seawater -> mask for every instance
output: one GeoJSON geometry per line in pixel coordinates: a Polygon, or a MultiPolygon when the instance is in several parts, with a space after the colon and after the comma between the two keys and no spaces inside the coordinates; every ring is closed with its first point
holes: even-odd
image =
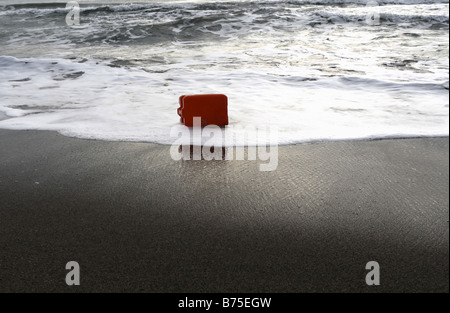
{"type": "Polygon", "coordinates": [[[224,93],[229,97],[229,118],[231,127],[272,127],[278,130],[278,145],[329,140],[366,139],[449,135],[449,1],[415,0],[398,0],[380,1],[377,6],[367,6],[367,1],[359,0],[345,1],[318,0],[313,1],[156,1],[122,2],[80,1],[80,26],[67,26],[65,19],[69,12],[64,3],[21,3],[15,1],[1,2],[0,12],[0,128],[53,130],[72,137],[108,140],[141,141],[170,144],[176,139],[170,136],[171,130],[180,126],[176,112],[178,97],[183,94],[224,93]],[[370,25],[366,18],[375,12],[379,17],[379,25],[370,25]]]}

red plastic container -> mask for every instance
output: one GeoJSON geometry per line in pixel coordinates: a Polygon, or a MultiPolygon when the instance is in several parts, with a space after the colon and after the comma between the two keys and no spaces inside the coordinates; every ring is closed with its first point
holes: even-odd
{"type": "Polygon", "coordinates": [[[180,106],[177,110],[177,112],[180,117],[181,122],[186,126],[193,127],[193,117],[201,117],[201,126],[213,125],[222,126],[228,125],[228,116],[227,112],[228,100],[226,95],[220,94],[204,94],[202,95],[184,95],[179,98],[179,102],[180,106]]]}

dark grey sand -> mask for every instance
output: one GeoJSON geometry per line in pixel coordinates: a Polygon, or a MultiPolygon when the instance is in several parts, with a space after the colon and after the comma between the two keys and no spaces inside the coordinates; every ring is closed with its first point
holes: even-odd
{"type": "Polygon", "coordinates": [[[70,138],[51,132],[0,130],[0,292],[92,292],[406,292],[449,292],[449,139],[441,138],[322,143],[279,147],[279,168],[273,172],[258,172],[258,161],[172,161],[168,147],[154,144],[90,141],[70,138]],[[81,269],[81,286],[65,285],[66,263],[73,260],[79,262],[81,269]],[[381,286],[365,285],[366,263],[373,260],[379,262],[381,269],[381,286]]]}

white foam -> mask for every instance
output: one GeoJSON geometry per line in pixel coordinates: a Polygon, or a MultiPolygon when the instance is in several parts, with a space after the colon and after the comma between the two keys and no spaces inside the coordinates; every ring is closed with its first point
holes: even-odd
{"type": "Polygon", "coordinates": [[[0,67],[3,74],[0,80],[0,110],[13,118],[0,121],[0,128],[54,130],[69,136],[94,139],[144,141],[171,144],[176,139],[170,137],[170,130],[180,124],[176,112],[178,96],[185,93],[224,93],[228,95],[230,125],[256,128],[269,125],[278,128],[278,144],[286,144],[311,141],[416,136],[448,136],[448,92],[442,85],[406,84],[357,78],[332,78],[315,81],[304,81],[300,75],[283,76],[279,73],[269,75],[259,70],[210,71],[176,68],[164,73],[150,73],[137,69],[113,68],[93,60],[81,64],[75,60],[53,59],[18,59],[11,57],[0,57],[0,67]],[[75,79],[74,74],[85,73],[75,79]]]}
{"type": "Polygon", "coordinates": [[[91,12],[95,5],[83,5],[81,27],[62,27],[66,11],[62,8],[24,6],[18,9],[4,8],[0,13],[10,18],[0,20],[0,35],[3,53],[17,57],[0,56],[0,110],[11,118],[0,121],[0,128],[54,130],[70,136],[95,139],[145,141],[169,144],[176,139],[170,137],[171,127],[181,128],[176,112],[178,97],[183,94],[224,93],[229,97],[230,126],[257,128],[266,125],[278,128],[279,144],[329,140],[421,136],[448,136],[449,111],[448,88],[448,4],[436,4],[442,1],[418,0],[413,3],[431,3],[426,5],[412,5],[406,0],[380,1],[381,25],[374,27],[364,21],[368,11],[363,0],[344,1],[348,6],[297,5],[300,3],[337,3],[342,1],[320,0],[316,1],[282,1],[246,2],[241,6],[229,1],[219,6],[210,1],[163,1],[165,5],[145,4],[114,5],[91,12]],[[410,5],[389,5],[406,2],[410,5]],[[63,58],[76,57],[73,61],[63,58]],[[60,15],[59,23],[54,20],[60,15]]]}

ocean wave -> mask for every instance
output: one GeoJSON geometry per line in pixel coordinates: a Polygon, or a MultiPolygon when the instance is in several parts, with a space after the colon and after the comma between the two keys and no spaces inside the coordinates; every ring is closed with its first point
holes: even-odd
{"type": "MultiPolygon", "coordinates": [[[[172,2],[168,1],[164,2],[153,1],[150,3],[124,3],[104,4],[100,1],[93,1],[93,3],[79,0],[81,13],[110,12],[131,12],[147,10],[167,10],[179,8],[183,8],[199,10],[226,10],[232,8],[252,8],[272,6],[278,6],[276,5],[299,7],[308,5],[323,6],[365,6],[373,0],[296,0],[262,1],[254,0],[244,1],[214,1],[172,2]]],[[[31,3],[11,5],[0,5],[0,15],[6,15],[15,14],[19,15],[26,14],[37,14],[41,15],[48,14],[67,12],[65,5],[67,1],[59,3],[31,3]]],[[[449,0],[380,0],[375,2],[380,6],[393,5],[416,5],[439,4],[448,4],[449,0]]]]}
{"type": "MultiPolygon", "coordinates": [[[[256,33],[264,32],[275,33],[279,31],[293,32],[305,27],[317,27],[334,25],[365,26],[368,13],[373,12],[364,6],[349,7],[305,6],[293,6],[286,2],[270,2],[266,5],[255,5],[251,2],[237,2],[233,5],[229,2],[220,2],[216,4],[207,3],[164,4],[160,6],[155,4],[140,4],[97,6],[88,6],[81,9],[82,26],[69,32],[59,26],[64,24],[64,18],[68,11],[64,8],[49,8],[48,4],[38,9],[29,7],[15,10],[0,11],[1,16],[11,11],[15,14],[28,13],[19,18],[7,16],[3,20],[5,26],[17,23],[15,28],[4,27],[0,31],[0,35],[8,44],[19,43],[18,38],[41,38],[45,41],[52,40],[77,44],[95,44],[99,43],[110,44],[148,44],[177,41],[204,40],[226,40],[243,37],[256,33]],[[47,27],[32,27],[34,20],[47,27]],[[20,35],[13,33],[16,28],[21,28],[20,35]],[[51,15],[45,19],[46,13],[51,15]]],[[[376,9],[380,16],[380,22],[385,26],[400,24],[404,26],[434,29],[448,29],[449,21],[448,4],[433,4],[425,6],[381,6],[376,9]]]]}
{"type": "Polygon", "coordinates": [[[8,56],[0,56],[0,70],[5,74],[0,77],[0,111],[5,113],[11,118],[0,121],[0,128],[53,130],[69,136],[93,139],[155,142],[170,145],[176,138],[171,137],[171,130],[181,129],[176,111],[178,96],[188,91],[196,90],[202,85],[201,91],[208,93],[222,92],[228,95],[230,126],[237,130],[236,136],[246,136],[246,127],[257,129],[263,125],[278,129],[277,144],[331,140],[420,136],[448,136],[448,82],[434,83],[405,83],[351,76],[314,79],[305,76],[270,74],[263,71],[243,69],[232,71],[203,72],[181,67],[160,73],[150,73],[134,68],[112,67],[99,60],[38,59],[34,58],[21,59],[8,56]]]}
{"type": "Polygon", "coordinates": [[[437,3],[404,5],[397,1],[395,5],[383,3],[376,9],[380,16],[380,25],[373,26],[366,22],[367,14],[374,11],[358,1],[205,1],[168,3],[158,4],[82,5],[81,26],[68,27],[65,23],[66,10],[63,4],[29,5],[0,8],[0,43],[4,57],[0,57],[0,110],[12,118],[0,122],[0,127],[19,129],[49,129],[80,137],[113,140],[136,140],[170,143],[170,127],[179,124],[175,109],[179,95],[187,93],[226,93],[230,98],[230,120],[233,126],[258,126],[263,121],[280,128],[280,143],[377,137],[448,134],[448,4],[437,3]]]}

